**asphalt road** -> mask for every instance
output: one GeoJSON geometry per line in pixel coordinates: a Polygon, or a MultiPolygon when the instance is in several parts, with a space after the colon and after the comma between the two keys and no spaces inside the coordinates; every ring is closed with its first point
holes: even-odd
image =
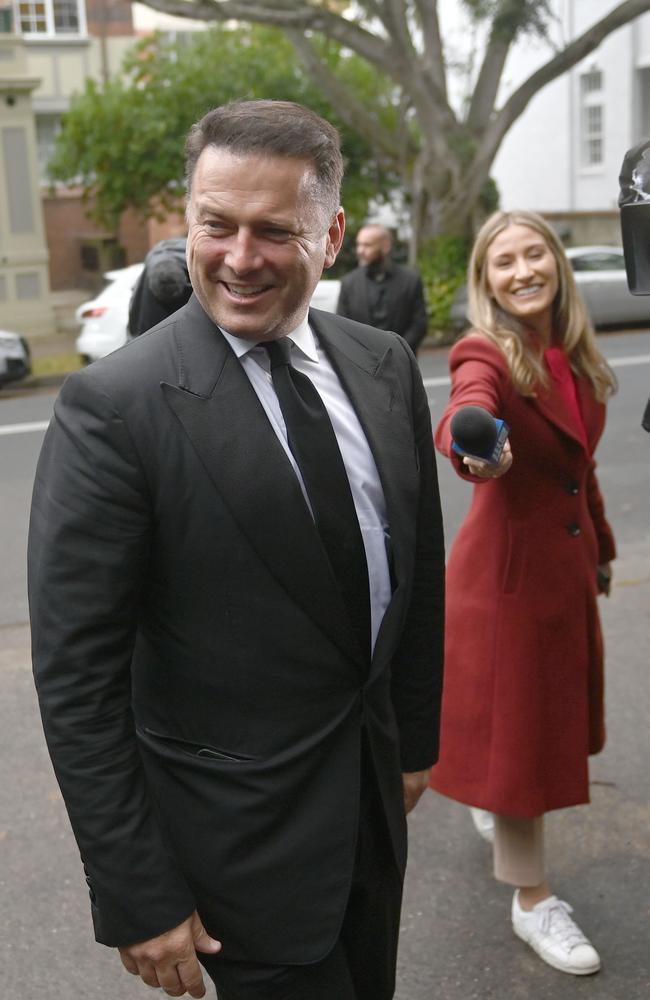
{"type": "MultiPolygon", "coordinates": [[[[548,868],[555,890],[574,905],[577,917],[600,951],[604,970],[595,977],[573,978],[549,969],[512,935],[508,920],[510,892],[490,879],[490,848],[476,836],[465,808],[428,792],[410,819],[411,849],[404,907],[397,1000],[583,1000],[644,1000],[650,996],[650,725],[649,641],[650,637],[650,526],[648,487],[650,436],[640,429],[640,417],[650,391],[650,332],[599,336],[603,350],[615,365],[621,388],[611,404],[607,429],[598,453],[600,479],[619,545],[613,596],[601,604],[607,652],[608,746],[592,763],[592,806],[551,814],[548,823],[548,868]]],[[[123,971],[114,952],[94,944],[81,867],[41,734],[30,672],[24,561],[29,497],[38,452],[55,391],[4,390],[0,394],[0,945],[0,1000],[130,1000],[150,994],[123,971]]],[[[452,540],[469,501],[469,489],[440,461],[440,476],[448,544],[452,540]]],[[[435,421],[447,397],[446,351],[425,352],[420,360],[435,421]]]]}

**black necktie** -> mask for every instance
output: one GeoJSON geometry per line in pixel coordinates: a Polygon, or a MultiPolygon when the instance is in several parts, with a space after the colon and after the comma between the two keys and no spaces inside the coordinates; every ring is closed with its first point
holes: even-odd
{"type": "Polygon", "coordinates": [[[335,434],[326,407],[310,379],[290,365],[291,342],[286,338],[262,344],[270,358],[272,380],[286,426],[289,446],[300,470],[321,540],[354,626],[365,658],[370,656],[370,610],[368,573],[365,551],[348,478],[335,434]]]}

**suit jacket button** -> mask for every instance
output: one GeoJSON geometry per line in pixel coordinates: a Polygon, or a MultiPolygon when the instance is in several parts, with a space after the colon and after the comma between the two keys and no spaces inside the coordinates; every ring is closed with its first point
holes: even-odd
{"type": "Polygon", "coordinates": [[[573,522],[566,526],[566,529],[570,536],[577,537],[581,534],[581,528],[577,523],[573,522]]]}

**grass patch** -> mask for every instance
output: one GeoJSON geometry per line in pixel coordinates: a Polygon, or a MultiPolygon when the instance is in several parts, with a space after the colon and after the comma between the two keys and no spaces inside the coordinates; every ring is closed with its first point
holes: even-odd
{"type": "Polygon", "coordinates": [[[39,377],[53,375],[64,375],[70,372],[80,369],[83,365],[80,357],[77,353],[71,352],[32,358],[32,372],[34,376],[39,377]]]}

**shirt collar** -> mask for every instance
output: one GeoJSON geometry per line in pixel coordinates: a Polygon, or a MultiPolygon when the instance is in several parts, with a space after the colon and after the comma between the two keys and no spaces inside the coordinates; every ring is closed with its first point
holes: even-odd
{"type": "MultiPolygon", "coordinates": [[[[307,359],[318,364],[318,355],[316,339],[309,325],[307,315],[296,329],[290,332],[287,336],[307,359]]],[[[236,337],[219,326],[223,335],[235,353],[240,359],[260,345],[243,338],[236,337]]]]}

